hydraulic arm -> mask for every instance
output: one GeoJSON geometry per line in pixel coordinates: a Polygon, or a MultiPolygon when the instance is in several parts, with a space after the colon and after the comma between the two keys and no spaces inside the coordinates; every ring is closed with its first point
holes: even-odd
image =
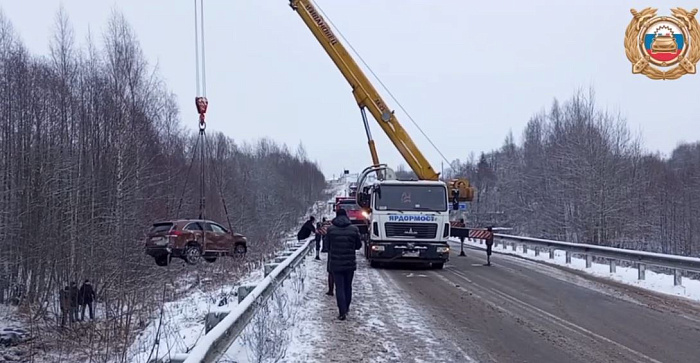
{"type": "MultiPolygon", "coordinates": [[[[297,12],[341,72],[352,88],[352,92],[361,111],[374,166],[379,165],[377,153],[371,134],[365,111],[368,110],[420,180],[439,180],[439,174],[435,171],[404,129],[377,91],[343,45],[335,35],[331,28],[315,7],[311,0],[290,0],[290,7],[297,12]]],[[[470,201],[473,197],[473,190],[466,179],[453,179],[448,183],[453,201],[470,201]]]]}

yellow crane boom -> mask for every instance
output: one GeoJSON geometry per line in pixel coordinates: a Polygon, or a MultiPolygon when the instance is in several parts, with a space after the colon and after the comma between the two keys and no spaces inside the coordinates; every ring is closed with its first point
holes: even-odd
{"type": "MultiPolygon", "coordinates": [[[[371,155],[374,165],[379,165],[376,148],[370,132],[364,110],[368,110],[420,180],[439,180],[439,175],[429,163],[394,115],[394,111],[390,109],[362,70],[348,52],[345,47],[336,36],[329,25],[310,0],[290,0],[290,7],[299,15],[351,86],[353,95],[358,105],[361,109],[371,155]]],[[[454,179],[447,183],[453,199],[461,201],[470,201],[473,197],[473,190],[466,179],[454,179]]]]}

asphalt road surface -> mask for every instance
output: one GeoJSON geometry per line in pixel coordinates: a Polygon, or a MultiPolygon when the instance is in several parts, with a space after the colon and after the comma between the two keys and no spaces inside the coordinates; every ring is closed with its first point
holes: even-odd
{"type": "Polygon", "coordinates": [[[700,363],[700,305],[683,299],[667,296],[589,276],[579,272],[510,256],[496,254],[492,255],[492,266],[485,266],[485,251],[468,249],[466,258],[453,255],[443,270],[416,269],[405,266],[381,268],[381,274],[404,291],[420,312],[432,322],[437,336],[448,337],[473,359],[482,362],[651,362],[700,363]]]}

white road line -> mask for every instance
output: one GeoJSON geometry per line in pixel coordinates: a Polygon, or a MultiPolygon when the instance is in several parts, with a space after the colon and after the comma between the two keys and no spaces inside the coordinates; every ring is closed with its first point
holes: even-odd
{"type": "Polygon", "coordinates": [[[491,292],[518,305],[527,308],[535,312],[550,318],[561,327],[576,333],[580,333],[582,332],[598,339],[616,346],[650,362],[663,363],[642,353],[587,329],[557,316],[534,306],[503,292],[487,287],[485,287],[473,282],[465,276],[461,271],[450,269],[449,271],[456,276],[469,282],[478,288],[491,292]]]}

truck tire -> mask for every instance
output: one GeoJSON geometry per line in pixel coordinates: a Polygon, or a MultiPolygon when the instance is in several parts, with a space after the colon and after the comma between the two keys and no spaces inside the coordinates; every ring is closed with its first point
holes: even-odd
{"type": "Polygon", "coordinates": [[[373,268],[378,268],[380,264],[378,261],[370,261],[370,266],[373,268]]]}
{"type": "Polygon", "coordinates": [[[435,269],[443,269],[444,265],[444,263],[433,263],[432,266],[435,269]]]}

